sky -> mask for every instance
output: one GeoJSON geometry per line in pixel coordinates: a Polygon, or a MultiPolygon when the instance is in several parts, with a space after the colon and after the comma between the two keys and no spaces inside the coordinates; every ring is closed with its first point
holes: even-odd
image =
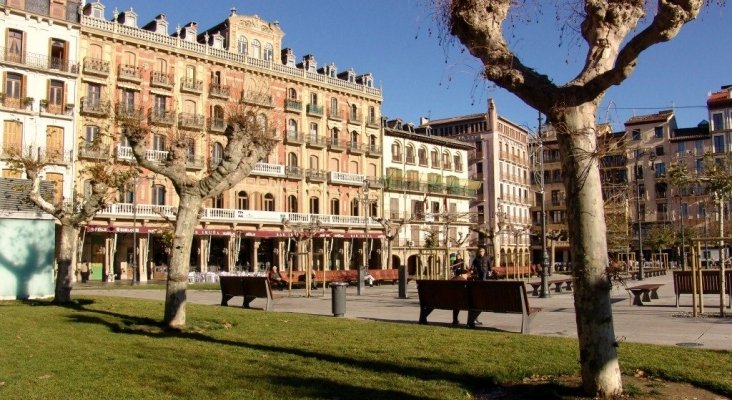
{"type": "MultiPolygon", "coordinates": [[[[383,92],[382,115],[418,124],[421,117],[440,118],[485,112],[489,98],[494,99],[500,115],[520,125],[536,130],[538,113],[513,95],[480,78],[481,64],[456,41],[447,42],[440,40],[441,29],[430,1],[424,0],[163,0],[101,0],[106,7],[106,18],[111,19],[113,8],[122,11],[134,8],[141,26],[161,13],[166,15],[173,33],[175,27],[195,20],[202,31],[226,19],[232,6],[238,14],[257,15],[268,21],[278,21],[285,34],[282,47],[292,47],[299,63],[305,54],[314,54],[319,66],[335,62],[340,72],[352,67],[358,74],[370,72],[383,92]]],[[[598,122],[610,122],[615,130],[622,130],[624,122],[634,115],[650,114],[662,110],[675,109],[678,127],[691,127],[708,118],[706,102],[707,95],[732,81],[732,7],[710,7],[702,11],[698,19],[687,24],[673,41],[654,46],[642,54],[634,74],[620,86],[611,88],[606,94],[598,112],[598,122]]],[[[554,10],[535,8],[543,0],[525,0],[531,5],[522,10],[520,25],[510,31],[507,40],[524,64],[550,77],[558,85],[577,75],[584,62],[585,50],[575,34],[559,34],[565,19],[554,10]]]]}

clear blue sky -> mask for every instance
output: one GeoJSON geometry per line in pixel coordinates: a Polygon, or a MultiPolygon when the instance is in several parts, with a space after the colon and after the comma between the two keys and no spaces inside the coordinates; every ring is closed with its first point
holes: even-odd
{"type": "MultiPolygon", "coordinates": [[[[500,114],[517,123],[536,128],[537,113],[508,92],[497,88],[479,78],[481,67],[459,44],[444,45],[439,42],[430,2],[423,0],[208,0],[102,0],[109,19],[115,6],[121,11],[134,7],[142,26],[159,13],[166,14],[172,27],[195,20],[203,30],[225,20],[231,7],[236,7],[239,14],[256,14],[268,21],[278,20],[285,33],[283,47],[292,47],[299,61],[306,54],[314,54],[320,65],[334,62],[341,71],[353,66],[357,73],[371,72],[384,94],[383,115],[418,123],[421,116],[438,118],[486,111],[487,98],[495,98],[500,114]]],[[[713,7],[702,11],[700,18],[686,26],[675,40],[655,46],[644,53],[634,74],[620,87],[612,88],[605,96],[598,120],[611,122],[615,129],[622,129],[622,123],[635,114],[645,114],[675,107],[679,127],[689,127],[708,117],[705,107],[707,94],[732,81],[732,8],[713,7]]],[[[544,10],[541,16],[532,9],[523,14],[535,21],[514,32],[509,41],[524,63],[562,83],[576,75],[584,60],[584,49],[570,38],[560,46],[559,26],[552,11],[544,10]]]]}

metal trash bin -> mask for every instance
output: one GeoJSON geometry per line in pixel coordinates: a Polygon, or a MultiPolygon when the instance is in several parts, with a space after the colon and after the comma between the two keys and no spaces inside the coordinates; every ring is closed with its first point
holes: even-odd
{"type": "Polygon", "coordinates": [[[343,317],[345,313],[346,309],[346,288],[350,285],[345,282],[331,282],[330,286],[332,290],[332,312],[335,317],[343,317]]]}

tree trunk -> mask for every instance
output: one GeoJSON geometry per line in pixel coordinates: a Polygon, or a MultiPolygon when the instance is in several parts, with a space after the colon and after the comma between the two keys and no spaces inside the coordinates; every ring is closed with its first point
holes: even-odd
{"type": "Polygon", "coordinates": [[[186,325],[186,297],[187,279],[190,266],[190,257],[194,231],[197,224],[202,203],[202,197],[188,194],[181,194],[176,219],[174,238],[170,250],[170,263],[168,270],[164,319],[164,324],[172,328],[179,328],[186,325]]]}
{"type": "Polygon", "coordinates": [[[58,268],[55,285],[55,294],[54,303],[63,304],[71,302],[71,292],[74,279],[74,274],[73,261],[75,257],[76,245],[79,233],[79,228],[62,223],[61,228],[60,240],[58,252],[57,265],[58,268]]]}
{"type": "Polygon", "coordinates": [[[600,156],[597,152],[596,121],[596,103],[587,103],[580,106],[561,109],[549,117],[557,128],[567,200],[568,225],[574,228],[569,230],[575,286],[574,301],[580,351],[581,374],[585,392],[596,394],[603,398],[609,398],[622,393],[622,385],[614,331],[610,295],[611,283],[606,272],[608,264],[604,207],[599,169],[600,156]]]}

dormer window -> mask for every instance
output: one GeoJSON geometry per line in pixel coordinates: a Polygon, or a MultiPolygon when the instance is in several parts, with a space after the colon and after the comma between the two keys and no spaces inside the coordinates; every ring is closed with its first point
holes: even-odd
{"type": "Polygon", "coordinates": [[[330,77],[335,78],[337,75],[337,69],[335,64],[330,64],[325,66],[325,74],[330,77]]]}
{"type": "Polygon", "coordinates": [[[132,7],[131,9],[125,12],[124,13],[124,25],[132,27],[137,27],[137,14],[133,11],[132,7]]]}
{"type": "Polygon", "coordinates": [[[161,14],[156,18],[155,23],[156,21],[155,33],[161,34],[164,35],[168,35],[168,22],[165,15],[161,14]]]}
{"type": "Polygon", "coordinates": [[[88,15],[96,19],[104,19],[104,10],[105,6],[97,0],[96,2],[89,4],[85,8],[85,15],[88,15]]]}
{"type": "Polygon", "coordinates": [[[224,45],[224,37],[218,32],[213,35],[213,47],[217,49],[223,49],[224,45]]]}

